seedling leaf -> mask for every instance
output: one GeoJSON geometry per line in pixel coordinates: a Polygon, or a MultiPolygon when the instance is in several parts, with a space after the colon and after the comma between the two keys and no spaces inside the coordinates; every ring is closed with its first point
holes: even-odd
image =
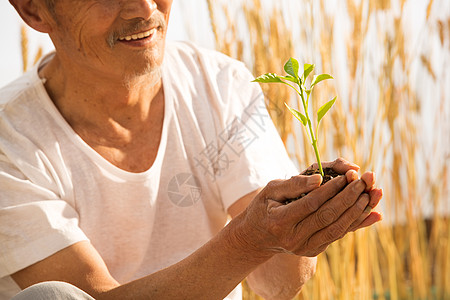
{"type": "Polygon", "coordinates": [[[320,107],[317,113],[317,123],[319,124],[324,115],[325,115],[334,104],[336,100],[337,97],[334,97],[333,99],[327,102],[327,103],[320,107]]]}
{"type": "Polygon", "coordinates": [[[323,177],[324,175],[317,144],[318,127],[320,122],[324,116],[334,104],[336,100],[336,97],[329,101],[318,110],[317,115],[317,119],[316,134],[314,132],[311,120],[309,116],[308,103],[314,86],[324,80],[333,78],[331,75],[325,74],[314,76],[311,85],[308,87],[305,86],[306,79],[313,71],[316,65],[312,64],[304,64],[303,72],[299,78],[299,65],[297,60],[293,58],[289,58],[289,60],[285,63],[284,68],[285,72],[289,75],[283,76],[279,76],[273,73],[268,73],[260,76],[255,79],[254,82],[268,83],[273,82],[282,83],[289,86],[295,90],[301,99],[301,103],[303,106],[304,114],[290,107],[285,102],[285,105],[289,110],[303,125],[309,129],[308,133],[315,153],[320,173],[323,177]],[[297,84],[299,89],[298,90],[291,82],[297,84]]]}
{"type": "Polygon", "coordinates": [[[293,58],[289,58],[289,59],[284,66],[284,71],[285,69],[286,73],[294,77],[294,78],[298,78],[299,64],[297,60],[293,58]]]}
{"type": "Polygon", "coordinates": [[[282,79],[290,81],[294,83],[298,83],[298,82],[297,78],[294,77],[290,75],[286,75],[288,76],[279,76],[280,79],[282,79]]]}
{"type": "Polygon", "coordinates": [[[294,116],[305,126],[306,126],[308,121],[307,120],[306,116],[301,113],[298,111],[292,108],[287,104],[285,102],[285,105],[294,116]]]}
{"type": "Polygon", "coordinates": [[[318,83],[324,80],[329,79],[333,79],[333,77],[331,75],[327,74],[322,74],[320,75],[314,76],[311,86],[311,88],[318,83]]]}
{"type": "Polygon", "coordinates": [[[306,63],[305,65],[304,63],[304,70],[303,77],[303,81],[305,81],[309,74],[314,70],[315,66],[314,64],[310,64],[306,63]]]}
{"type": "Polygon", "coordinates": [[[254,79],[253,82],[266,83],[283,82],[277,74],[273,73],[268,73],[261,75],[254,79]]]}

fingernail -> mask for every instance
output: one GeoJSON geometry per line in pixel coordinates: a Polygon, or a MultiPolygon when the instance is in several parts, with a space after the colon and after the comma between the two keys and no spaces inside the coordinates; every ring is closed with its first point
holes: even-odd
{"type": "Polygon", "coordinates": [[[347,179],[347,183],[350,183],[358,179],[358,174],[357,172],[353,170],[349,170],[347,174],[346,173],[347,179]]]}
{"type": "Polygon", "coordinates": [[[364,208],[364,213],[368,214],[372,211],[372,207],[371,207],[367,205],[365,209],[364,208]]]}
{"type": "Polygon", "coordinates": [[[310,186],[315,186],[320,185],[321,181],[322,181],[322,177],[319,175],[312,175],[308,177],[307,185],[308,184],[310,186]]]}
{"type": "Polygon", "coordinates": [[[353,167],[355,167],[359,169],[360,167],[356,164],[352,162],[349,162],[349,165],[353,167]]]}

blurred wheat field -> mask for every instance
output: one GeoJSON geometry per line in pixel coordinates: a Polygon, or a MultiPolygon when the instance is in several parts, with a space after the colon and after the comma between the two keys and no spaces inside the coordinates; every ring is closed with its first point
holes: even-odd
{"type": "MultiPolygon", "coordinates": [[[[450,137],[450,7],[445,1],[367,0],[344,0],[216,1],[207,0],[217,49],[246,63],[256,76],[269,72],[283,74],[283,64],[291,56],[298,58],[301,63],[316,63],[317,73],[330,73],[336,78],[318,88],[313,98],[316,108],[338,94],[338,100],[319,130],[319,145],[322,159],[329,160],[342,156],[360,165],[362,171],[373,170],[377,173],[378,184],[385,191],[381,206],[385,220],[372,228],[359,231],[330,246],[319,258],[316,275],[303,289],[296,299],[450,299],[450,203],[449,195],[450,137]]],[[[283,102],[288,102],[295,107],[299,100],[284,86],[262,84],[267,100],[267,107],[291,156],[297,161],[300,169],[306,168],[315,158],[303,127],[296,123],[284,109],[283,102]]],[[[245,286],[244,299],[260,299],[245,286]]]]}
{"type": "MultiPolygon", "coordinates": [[[[300,300],[363,299],[395,300],[412,299],[450,299],[450,86],[450,6],[447,0],[283,0],[274,1],[253,0],[206,0],[211,20],[211,30],[215,36],[217,49],[246,63],[256,76],[268,72],[283,74],[283,64],[290,57],[296,57],[302,63],[316,63],[316,73],[328,73],[334,75],[335,80],[321,84],[313,96],[314,110],[337,94],[339,99],[319,128],[319,143],[322,160],[330,160],[340,156],[361,165],[361,171],[372,170],[377,173],[378,184],[385,191],[381,207],[385,219],[372,228],[358,231],[331,245],[318,259],[317,273],[296,298],[300,300]]],[[[293,107],[298,106],[298,99],[283,85],[263,85],[267,107],[291,156],[302,170],[314,162],[314,155],[303,128],[286,111],[283,103],[288,102],[293,107]]],[[[30,64],[25,28],[22,32],[22,47],[24,71],[30,64]]],[[[244,284],[244,300],[261,299],[244,284]]],[[[39,49],[34,62],[43,54],[39,49]]]]}

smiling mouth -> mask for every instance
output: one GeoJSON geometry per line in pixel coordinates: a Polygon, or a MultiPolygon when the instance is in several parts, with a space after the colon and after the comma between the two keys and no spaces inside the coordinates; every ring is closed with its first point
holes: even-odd
{"type": "Polygon", "coordinates": [[[154,28],[147,31],[136,34],[120,37],[117,39],[120,41],[127,41],[138,40],[146,38],[153,35],[157,30],[157,28],[154,28]]]}

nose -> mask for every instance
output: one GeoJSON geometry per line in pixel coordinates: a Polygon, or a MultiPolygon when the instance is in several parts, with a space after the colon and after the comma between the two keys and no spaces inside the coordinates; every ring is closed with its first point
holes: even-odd
{"type": "Polygon", "coordinates": [[[121,17],[126,20],[137,18],[141,18],[145,20],[149,19],[150,17],[157,8],[157,3],[153,0],[123,0],[122,3],[121,17]]]}

